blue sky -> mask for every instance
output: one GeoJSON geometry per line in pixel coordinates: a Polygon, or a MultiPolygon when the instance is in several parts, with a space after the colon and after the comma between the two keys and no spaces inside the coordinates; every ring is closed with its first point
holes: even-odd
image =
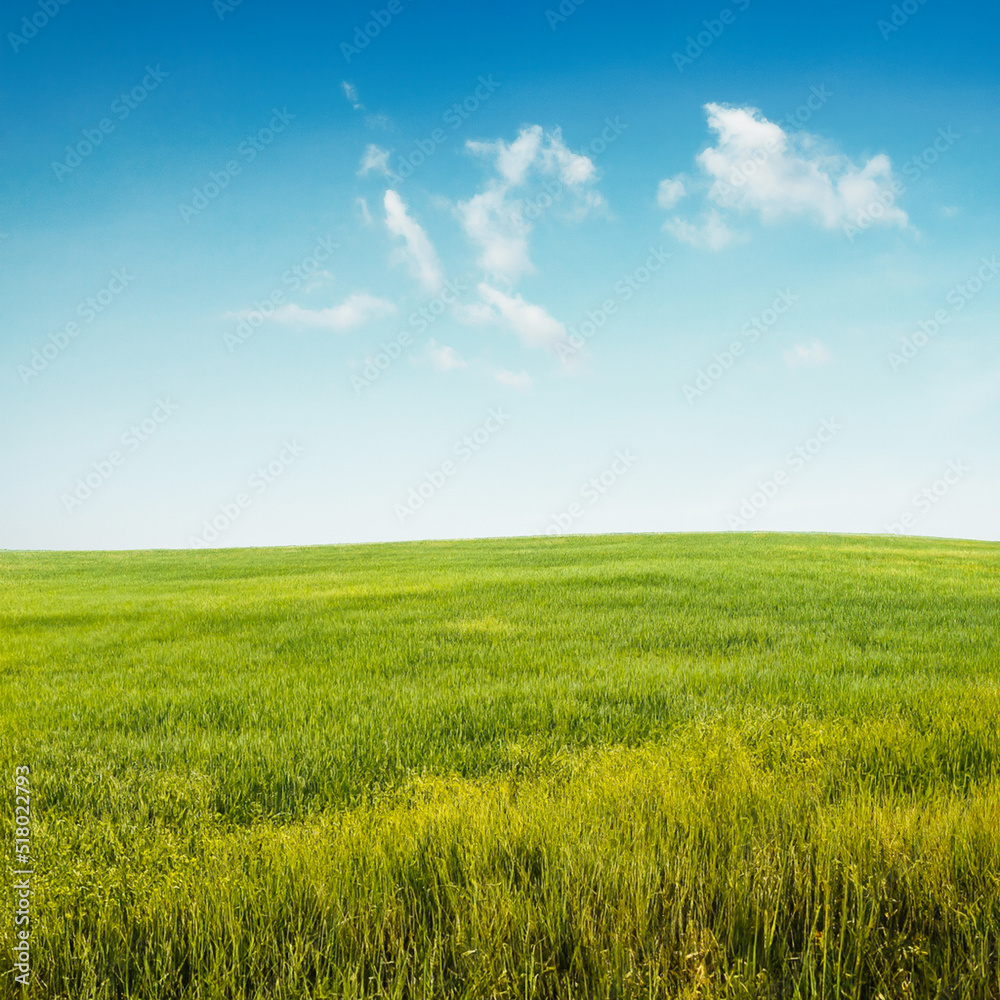
{"type": "Polygon", "coordinates": [[[11,548],[126,548],[291,544],[598,531],[830,530],[997,539],[1000,270],[997,6],[984,3],[716,3],[388,2],[282,5],[253,0],[145,5],[48,0],[8,4],[3,16],[0,198],[1,546],[11,548]]]}

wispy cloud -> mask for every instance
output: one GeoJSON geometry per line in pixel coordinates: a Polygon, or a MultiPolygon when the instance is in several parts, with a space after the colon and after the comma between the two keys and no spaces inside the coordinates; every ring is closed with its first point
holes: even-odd
{"type": "Polygon", "coordinates": [[[455,349],[447,345],[439,344],[432,338],[427,346],[427,354],[435,370],[445,372],[467,368],[468,364],[458,353],[455,349]]]}
{"type": "Polygon", "coordinates": [[[364,110],[364,104],[360,102],[359,96],[356,86],[346,81],[342,81],[342,88],[346,98],[353,106],[354,110],[364,110]]]}
{"type": "Polygon", "coordinates": [[[529,392],[533,386],[533,378],[526,372],[515,373],[505,369],[498,369],[494,374],[495,380],[500,384],[519,392],[529,392]]]}
{"type": "Polygon", "coordinates": [[[685,196],[686,192],[685,184],[682,178],[667,178],[660,181],[657,191],[657,202],[660,207],[666,209],[671,209],[685,196]]]}
{"type": "Polygon", "coordinates": [[[567,340],[567,332],[564,324],[553,317],[541,306],[525,301],[519,293],[510,296],[482,281],[478,287],[481,296],[485,302],[496,308],[502,318],[527,346],[534,348],[542,348],[554,354],[558,344],[567,340]]]}
{"type": "Polygon", "coordinates": [[[339,305],[321,309],[307,309],[294,304],[289,304],[279,307],[273,314],[273,321],[285,324],[327,329],[338,332],[345,331],[362,325],[367,322],[384,318],[395,313],[396,309],[395,304],[363,292],[355,292],[339,305]]]}
{"type": "Polygon", "coordinates": [[[680,241],[696,247],[717,251],[736,241],[736,235],[727,225],[716,210],[711,210],[700,224],[691,223],[677,218],[667,220],[662,227],[680,241]]]}
{"type": "Polygon", "coordinates": [[[833,360],[831,353],[817,338],[806,344],[795,344],[791,349],[784,351],[784,359],[789,368],[793,369],[801,367],[815,367],[830,364],[833,360]]]}
{"type": "Polygon", "coordinates": [[[373,171],[389,177],[388,158],[391,153],[375,144],[369,144],[365,149],[358,172],[358,176],[364,176],[373,171]]]}
{"type": "Polygon", "coordinates": [[[431,292],[437,292],[443,284],[443,273],[435,250],[422,227],[408,214],[407,207],[396,191],[390,189],[385,192],[384,205],[386,216],[386,226],[391,233],[403,240],[403,246],[396,251],[399,260],[407,264],[425,289],[431,292]]]}
{"type": "Polygon", "coordinates": [[[604,199],[590,187],[596,179],[596,170],[589,156],[572,152],[565,144],[558,127],[547,133],[537,124],[522,129],[511,144],[501,139],[492,142],[470,141],[466,143],[467,150],[492,162],[497,175],[487,183],[485,189],[457,206],[459,217],[467,235],[479,248],[478,263],[490,277],[515,281],[534,270],[528,254],[527,238],[532,229],[519,202],[508,197],[513,190],[527,184],[532,175],[550,179],[574,195],[574,217],[579,219],[593,208],[604,208],[604,199]]]}

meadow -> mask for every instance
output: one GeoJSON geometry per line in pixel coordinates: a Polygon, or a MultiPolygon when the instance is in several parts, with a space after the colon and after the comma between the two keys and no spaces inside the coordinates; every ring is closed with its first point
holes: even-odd
{"type": "Polygon", "coordinates": [[[0,996],[52,1000],[229,1000],[313,998],[605,998],[998,1000],[1000,983],[1000,544],[912,538],[738,533],[534,538],[283,549],[77,553],[0,553],[0,772],[5,778],[5,860],[12,861],[15,766],[30,765],[32,796],[31,983],[24,989],[12,980],[14,928],[9,905],[0,924],[0,996]]]}

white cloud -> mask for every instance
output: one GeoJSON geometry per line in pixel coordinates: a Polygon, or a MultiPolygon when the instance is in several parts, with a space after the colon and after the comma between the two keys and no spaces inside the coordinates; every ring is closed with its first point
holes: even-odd
{"type": "Polygon", "coordinates": [[[833,359],[829,351],[817,338],[807,344],[795,344],[792,349],[784,351],[784,359],[788,367],[792,368],[821,366],[832,363],[833,359]]]}
{"type": "Polygon", "coordinates": [[[354,85],[346,81],[342,81],[342,88],[347,99],[352,105],[355,110],[364,110],[364,105],[360,102],[357,89],[354,85]]]}
{"type": "Polygon", "coordinates": [[[390,152],[374,144],[369,144],[366,148],[358,172],[359,177],[374,171],[389,177],[391,173],[388,167],[387,163],[390,152]]]}
{"type": "Polygon", "coordinates": [[[467,235],[480,249],[478,264],[492,277],[513,281],[534,270],[528,255],[527,238],[533,227],[525,217],[523,205],[518,200],[508,200],[508,195],[516,188],[527,185],[532,176],[553,178],[573,194],[575,208],[569,212],[571,218],[579,219],[592,210],[605,208],[604,198],[588,186],[596,180],[596,169],[588,156],[571,152],[566,146],[558,127],[547,133],[537,124],[521,129],[516,139],[509,144],[501,138],[493,142],[467,141],[466,148],[473,153],[491,160],[498,176],[489,181],[484,190],[457,206],[459,217],[467,235]]]}
{"type": "Polygon", "coordinates": [[[365,225],[371,225],[373,221],[367,202],[366,198],[362,197],[357,197],[355,201],[359,208],[363,221],[365,225]]]}
{"type": "MultiPolygon", "coordinates": [[[[705,106],[710,130],[715,133],[715,142],[695,158],[709,186],[707,197],[719,207],[743,214],[755,214],[766,224],[793,217],[809,218],[827,228],[877,224],[907,227],[908,214],[896,205],[891,160],[881,153],[860,164],[855,164],[846,156],[827,147],[819,138],[803,131],[789,134],[752,107],[731,107],[711,102],[705,106]]],[[[682,239],[692,236],[692,227],[675,219],[668,228],[682,239]]],[[[661,182],[659,196],[669,198],[673,190],[661,182]]],[[[706,238],[702,245],[711,245],[711,239],[706,238]]]]}
{"type": "Polygon", "coordinates": [[[424,288],[431,292],[437,292],[443,283],[443,275],[436,251],[421,226],[408,214],[406,205],[395,190],[390,189],[385,192],[384,203],[386,214],[386,225],[390,232],[404,241],[404,246],[397,251],[399,259],[407,263],[424,288]]]}
{"type": "Polygon", "coordinates": [[[520,392],[526,392],[530,391],[533,385],[533,378],[526,372],[515,373],[505,369],[499,369],[494,374],[495,380],[500,384],[520,392]]]}
{"type": "Polygon", "coordinates": [[[547,141],[541,151],[541,168],[544,173],[557,175],[563,183],[573,186],[584,184],[595,179],[597,171],[589,157],[571,152],[563,142],[560,128],[556,127],[550,135],[546,136],[547,141]]]}
{"type": "Polygon", "coordinates": [[[443,372],[466,368],[468,364],[457,352],[454,348],[446,345],[438,345],[435,340],[431,339],[427,346],[427,353],[435,370],[443,372]]]}
{"type": "Polygon", "coordinates": [[[666,209],[671,209],[686,195],[686,189],[683,179],[679,177],[674,179],[668,178],[660,181],[657,192],[657,202],[660,207],[666,209]]]}
{"type": "Polygon", "coordinates": [[[459,216],[468,237],[481,248],[476,262],[491,276],[516,280],[526,273],[531,273],[535,270],[528,256],[527,236],[532,227],[524,220],[519,206],[506,200],[507,188],[497,186],[480,193],[458,205],[459,216]]]}
{"type": "Polygon", "coordinates": [[[481,325],[496,321],[498,315],[489,305],[480,302],[472,303],[456,303],[452,309],[452,313],[456,320],[465,325],[481,325]]]}
{"type": "Polygon", "coordinates": [[[327,329],[339,332],[354,328],[372,320],[377,320],[393,314],[397,309],[392,303],[363,292],[355,292],[339,305],[322,309],[306,309],[294,304],[284,305],[275,310],[272,318],[276,321],[285,324],[327,329]]]}
{"type": "Polygon", "coordinates": [[[891,162],[881,153],[859,167],[839,153],[825,152],[819,139],[802,131],[791,136],[752,107],[732,108],[713,103],[706,105],[709,128],[717,134],[716,144],[699,153],[697,161],[713,183],[708,195],[719,204],[742,211],[756,211],[766,223],[791,215],[812,216],[829,228],[856,221],[859,213],[881,199],[888,201],[878,221],[906,226],[907,214],[893,204],[891,162]]]}
{"type": "Polygon", "coordinates": [[[959,214],[960,210],[959,206],[943,206],[941,209],[941,213],[944,218],[953,218],[959,214]]]}
{"type": "Polygon", "coordinates": [[[525,301],[520,294],[510,296],[482,281],[478,287],[481,296],[488,304],[495,306],[501,316],[527,346],[535,348],[540,347],[554,353],[559,344],[567,341],[567,332],[564,324],[554,318],[542,307],[525,301]]]}
{"type": "Polygon", "coordinates": [[[496,169],[508,186],[516,186],[523,182],[530,166],[536,159],[541,148],[543,133],[541,126],[535,125],[521,130],[516,140],[509,145],[502,139],[491,142],[467,141],[466,148],[477,155],[494,156],[496,169]]]}
{"type": "Polygon", "coordinates": [[[695,247],[717,251],[722,249],[736,240],[738,236],[727,225],[716,210],[711,210],[701,226],[676,218],[667,220],[662,227],[680,241],[695,247]]]}

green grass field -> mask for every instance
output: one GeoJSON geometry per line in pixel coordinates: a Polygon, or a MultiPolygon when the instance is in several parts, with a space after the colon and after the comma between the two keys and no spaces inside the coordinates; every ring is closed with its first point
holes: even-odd
{"type": "Polygon", "coordinates": [[[874,537],[733,534],[581,537],[288,549],[73,554],[1,553],[2,770],[12,846],[15,765],[31,765],[33,880],[30,987],[12,982],[13,920],[5,907],[1,995],[37,998],[607,998],[1000,998],[1000,544],[874,537]]]}

